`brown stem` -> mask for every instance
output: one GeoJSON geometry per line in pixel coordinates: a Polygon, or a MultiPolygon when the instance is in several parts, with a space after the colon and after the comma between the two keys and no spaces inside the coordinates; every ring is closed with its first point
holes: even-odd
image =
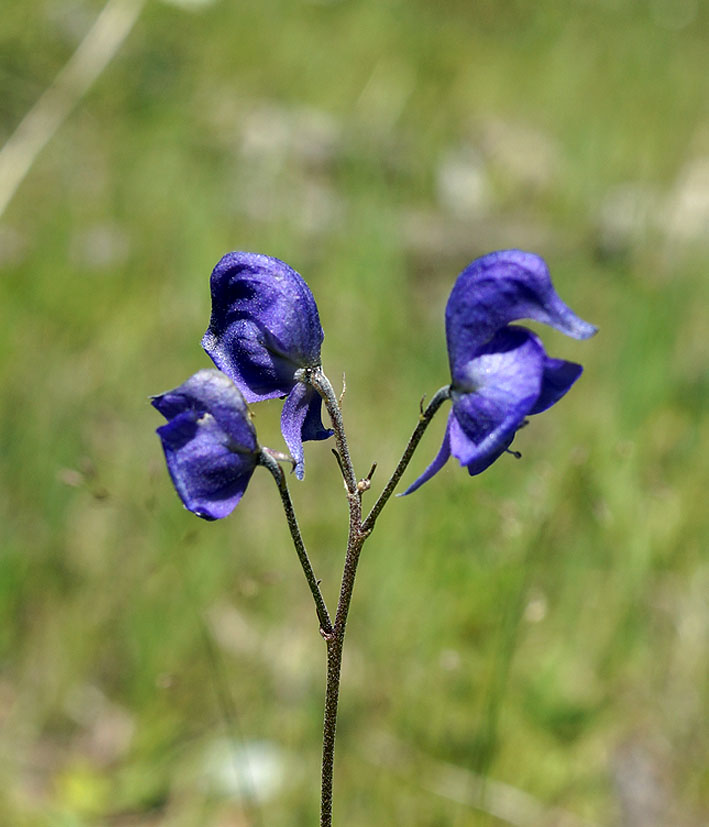
{"type": "Polygon", "coordinates": [[[349,508],[349,527],[347,548],[336,614],[329,633],[323,633],[327,646],[327,670],[323,740],[320,827],[332,827],[335,740],[345,632],[361,550],[379,514],[393,492],[428,424],[444,400],[450,397],[450,390],[448,386],[439,390],[421,415],[420,420],[393,474],[366,520],[362,521],[362,493],[368,489],[374,467],[367,478],[358,483],[350,455],[339,403],[330,382],[321,369],[310,370],[304,378],[322,397],[332,423],[337,447],[338,462],[346,485],[349,508]]]}
{"type": "Polygon", "coordinates": [[[362,530],[361,498],[364,487],[358,485],[350,454],[339,402],[327,376],[319,368],[309,373],[308,380],[322,397],[333,427],[341,471],[346,485],[349,510],[349,528],[346,554],[337,609],[331,634],[324,635],[327,645],[327,671],[323,741],[320,827],[332,827],[332,817],[335,740],[344,639],[348,614],[353,591],[357,567],[362,547],[369,533],[362,530]]]}
{"type": "Polygon", "coordinates": [[[332,635],[326,636],[327,646],[327,674],[323,739],[321,800],[321,827],[332,827],[332,810],[335,742],[343,648],[348,614],[353,592],[357,568],[362,548],[368,534],[361,529],[361,491],[349,496],[351,507],[351,516],[349,536],[339,598],[332,635]]]}

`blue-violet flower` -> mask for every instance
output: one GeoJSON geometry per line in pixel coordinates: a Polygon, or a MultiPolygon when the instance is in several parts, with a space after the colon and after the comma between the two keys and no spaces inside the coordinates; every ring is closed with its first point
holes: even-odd
{"type": "Polygon", "coordinates": [[[528,416],[542,412],[553,405],[566,393],[582,372],[581,365],[548,357],[541,341],[531,330],[509,323],[525,318],[545,323],[573,338],[584,339],[594,335],[596,328],[578,317],[565,305],[554,290],[545,261],[536,255],[518,250],[506,250],[489,254],[474,261],[459,275],[448,301],[445,314],[447,343],[452,380],[450,388],[452,405],[441,450],[429,467],[404,493],[411,493],[438,472],[452,454],[473,475],[481,473],[506,451],[528,416]]]}
{"type": "Polygon", "coordinates": [[[212,311],[210,323],[201,344],[217,366],[233,380],[249,403],[277,397],[285,397],[281,420],[282,435],[295,462],[295,475],[302,480],[304,472],[303,441],[327,439],[333,432],[324,428],[321,416],[321,397],[307,382],[307,373],[321,366],[320,350],[324,335],[313,295],[301,276],[281,260],[264,255],[242,252],[230,252],[219,261],[211,276],[212,311]]]}
{"type": "Polygon", "coordinates": [[[152,398],[152,404],[169,422],[156,430],[162,442],[168,469],[174,485],[186,508],[204,519],[213,520],[227,516],[238,504],[259,461],[260,451],[247,406],[242,394],[228,377],[214,369],[200,371],[177,388],[152,398]]]}

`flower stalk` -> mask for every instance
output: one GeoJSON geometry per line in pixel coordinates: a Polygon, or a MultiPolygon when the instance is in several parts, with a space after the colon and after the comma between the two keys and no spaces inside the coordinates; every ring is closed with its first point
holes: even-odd
{"type": "Polygon", "coordinates": [[[404,473],[424,433],[435,414],[446,400],[450,398],[451,389],[448,385],[439,389],[434,395],[425,410],[422,410],[419,420],[399,461],[389,480],[363,523],[363,530],[370,532],[373,528],[377,518],[391,496],[404,473]]]}
{"type": "Polygon", "coordinates": [[[309,372],[305,379],[321,396],[332,423],[338,453],[340,461],[340,466],[349,496],[357,494],[357,480],[350,454],[339,401],[330,381],[320,367],[309,372]]]}
{"type": "Polygon", "coordinates": [[[259,464],[266,468],[272,475],[277,485],[292,540],[313,598],[322,636],[326,639],[332,634],[332,622],[319,586],[319,582],[315,575],[302,538],[283,468],[267,449],[262,449],[259,460],[259,464]]]}

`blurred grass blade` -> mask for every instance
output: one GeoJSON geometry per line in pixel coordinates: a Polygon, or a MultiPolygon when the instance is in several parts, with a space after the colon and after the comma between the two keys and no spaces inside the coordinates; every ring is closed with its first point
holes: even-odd
{"type": "Polygon", "coordinates": [[[5,210],[40,153],[117,52],[139,17],[146,0],[109,0],[67,63],[23,119],[0,151],[0,218],[5,210]]]}
{"type": "Polygon", "coordinates": [[[467,768],[438,760],[416,750],[413,746],[381,731],[373,737],[371,749],[368,753],[372,762],[382,768],[412,779],[412,783],[418,783],[425,789],[440,797],[488,814],[498,820],[513,827],[534,827],[538,825],[562,825],[566,827],[597,827],[594,823],[581,818],[570,812],[557,807],[550,807],[522,789],[478,774],[467,768]]]}

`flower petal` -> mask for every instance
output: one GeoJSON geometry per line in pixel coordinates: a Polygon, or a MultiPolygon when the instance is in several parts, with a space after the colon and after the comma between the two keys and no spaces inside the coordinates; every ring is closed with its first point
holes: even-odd
{"type": "Polygon", "coordinates": [[[576,363],[551,358],[545,355],[544,370],[540,395],[529,414],[538,414],[548,409],[563,397],[583,372],[582,366],[576,363]]]}
{"type": "Polygon", "coordinates": [[[482,473],[504,453],[512,442],[521,423],[514,421],[510,427],[502,427],[496,432],[494,440],[490,440],[482,445],[474,445],[471,451],[471,441],[467,434],[463,431],[463,427],[453,414],[450,429],[451,435],[450,437],[453,455],[460,459],[461,465],[466,468],[471,476],[482,473]],[[469,462],[464,462],[460,457],[467,458],[469,462]]]}
{"type": "Polygon", "coordinates": [[[515,320],[526,318],[545,323],[574,338],[585,339],[596,333],[596,328],[578,317],[562,301],[554,290],[546,264],[539,256],[518,250],[505,250],[488,254],[472,262],[459,276],[452,290],[446,309],[446,331],[452,378],[457,383],[460,364],[482,345],[490,340],[497,330],[515,320]]]}
{"type": "Polygon", "coordinates": [[[163,394],[154,396],[151,401],[153,405],[166,419],[171,420],[183,413],[192,412],[198,417],[205,413],[210,413],[231,441],[233,448],[243,452],[256,452],[258,448],[255,430],[251,422],[248,409],[242,395],[232,381],[225,374],[213,369],[206,369],[198,372],[176,388],[163,394]]]}
{"type": "Polygon", "coordinates": [[[322,423],[321,412],[322,399],[314,389],[301,383],[297,383],[284,402],[281,418],[281,428],[284,439],[292,457],[296,463],[295,472],[297,479],[302,480],[304,476],[304,460],[303,441],[325,439],[331,436],[334,431],[324,428],[322,423]]]}
{"type": "Polygon", "coordinates": [[[486,468],[506,450],[523,421],[531,412],[540,396],[544,372],[545,354],[540,341],[532,332],[516,325],[500,329],[487,344],[479,348],[475,356],[462,366],[463,385],[452,389],[453,406],[450,433],[451,452],[471,474],[477,474],[486,468]]]}
{"type": "Polygon", "coordinates": [[[199,415],[193,410],[186,410],[157,430],[162,442],[168,469],[174,485],[186,508],[206,520],[220,519],[231,513],[241,499],[256,465],[256,454],[234,452],[229,438],[211,413],[199,415]]]}
{"type": "Polygon", "coordinates": [[[202,340],[202,345],[218,367],[234,380],[249,402],[287,394],[293,388],[295,371],[299,368],[319,366],[323,333],[316,305],[310,289],[299,274],[282,261],[264,255],[241,252],[233,252],[224,256],[216,266],[211,277],[212,313],[209,327],[202,340]]]}
{"type": "Polygon", "coordinates": [[[451,453],[450,446],[450,432],[451,422],[453,418],[451,413],[448,420],[442,444],[437,455],[428,467],[419,478],[406,489],[400,496],[404,496],[409,494],[416,490],[435,475],[445,464],[449,458],[451,453]]]}

